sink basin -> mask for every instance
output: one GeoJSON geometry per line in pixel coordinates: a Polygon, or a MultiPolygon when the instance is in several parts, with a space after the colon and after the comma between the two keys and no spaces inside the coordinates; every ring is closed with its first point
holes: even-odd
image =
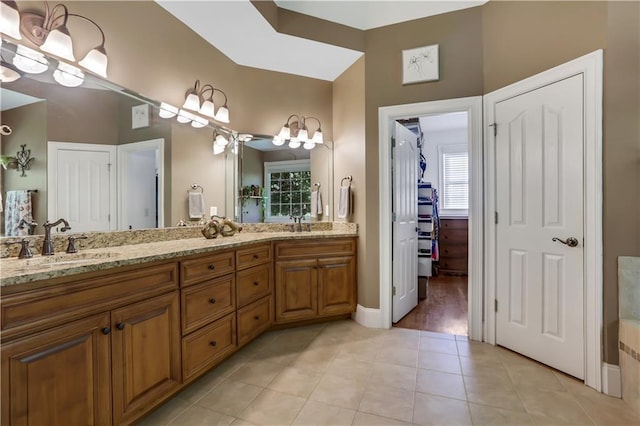
{"type": "Polygon", "coordinates": [[[26,268],[31,267],[54,266],[63,265],[73,265],[93,262],[97,260],[106,260],[117,257],[121,254],[117,252],[105,251],[107,252],[81,252],[72,254],[62,253],[49,256],[40,256],[24,260],[23,266],[26,268]]]}

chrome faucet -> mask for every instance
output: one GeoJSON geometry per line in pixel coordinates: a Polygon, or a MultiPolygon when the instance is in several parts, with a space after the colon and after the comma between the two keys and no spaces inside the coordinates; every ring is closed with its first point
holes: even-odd
{"type": "Polygon", "coordinates": [[[54,250],[53,243],[51,239],[51,228],[56,226],[60,224],[60,223],[64,223],[64,226],[60,228],[61,233],[71,229],[70,225],[66,220],[61,218],[51,224],[48,220],[42,225],[45,229],[45,235],[43,244],[42,255],[54,255],[54,250]]]}
{"type": "MultiPolygon", "coordinates": [[[[291,218],[294,222],[294,225],[297,224],[297,226],[295,226],[295,232],[302,232],[302,221],[304,218],[304,214],[301,215],[297,217],[293,216],[290,216],[290,220],[291,218]]],[[[293,232],[293,226],[291,232],[293,232]]]]}

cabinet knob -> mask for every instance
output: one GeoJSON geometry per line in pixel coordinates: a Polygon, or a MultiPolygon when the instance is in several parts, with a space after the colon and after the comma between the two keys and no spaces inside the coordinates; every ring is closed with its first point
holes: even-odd
{"type": "Polygon", "coordinates": [[[261,318],[258,316],[254,316],[255,321],[256,320],[259,320],[261,318]]]}
{"type": "Polygon", "coordinates": [[[209,303],[214,304],[216,303],[216,299],[212,297],[212,298],[209,299],[209,303]]]}
{"type": "Polygon", "coordinates": [[[257,281],[253,282],[254,287],[255,286],[258,286],[260,284],[258,283],[260,282],[257,281]]]}
{"type": "Polygon", "coordinates": [[[253,257],[253,259],[258,259],[259,257],[259,255],[258,254],[254,254],[253,257]]]}
{"type": "Polygon", "coordinates": [[[119,330],[123,330],[125,327],[125,323],[121,322],[116,325],[116,326],[118,329],[119,330]]]}
{"type": "Polygon", "coordinates": [[[111,330],[110,327],[104,327],[103,329],[102,327],[102,332],[104,335],[108,335],[109,334],[111,330]]]}
{"type": "Polygon", "coordinates": [[[214,270],[215,269],[215,265],[211,264],[209,266],[208,264],[208,268],[211,270],[214,270]]]}
{"type": "Polygon", "coordinates": [[[210,344],[213,348],[214,347],[217,345],[217,342],[215,341],[211,341],[210,344]]]}

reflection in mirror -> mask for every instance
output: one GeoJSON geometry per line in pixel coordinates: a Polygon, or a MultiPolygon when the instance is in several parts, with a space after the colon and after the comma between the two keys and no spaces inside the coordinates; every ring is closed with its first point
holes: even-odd
{"type": "Polygon", "coordinates": [[[238,175],[236,189],[236,220],[246,223],[267,222],[271,223],[292,222],[291,216],[303,216],[305,221],[332,221],[332,212],[329,206],[332,196],[330,192],[333,170],[333,153],[329,142],[310,150],[299,148],[292,149],[285,145],[277,146],[272,143],[273,136],[254,136],[243,140],[242,135],[238,157],[238,175]]]}

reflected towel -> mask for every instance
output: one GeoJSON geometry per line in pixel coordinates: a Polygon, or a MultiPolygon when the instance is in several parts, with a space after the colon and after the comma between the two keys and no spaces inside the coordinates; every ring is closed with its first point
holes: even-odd
{"type": "Polygon", "coordinates": [[[203,193],[199,192],[189,192],[188,196],[189,212],[190,219],[200,219],[204,216],[205,212],[205,205],[204,200],[203,193]]]}
{"type": "Polygon", "coordinates": [[[351,195],[350,186],[344,186],[340,188],[339,202],[338,205],[338,218],[345,219],[351,214],[351,195]]]}
{"type": "Polygon", "coordinates": [[[24,236],[28,235],[29,227],[24,225],[22,229],[18,226],[23,218],[27,222],[33,222],[32,211],[31,193],[26,190],[14,190],[6,192],[5,215],[5,236],[24,236]]]}
{"type": "Polygon", "coordinates": [[[318,191],[312,191],[311,194],[311,211],[310,213],[311,217],[315,218],[323,214],[322,202],[321,193],[318,191]]]}

